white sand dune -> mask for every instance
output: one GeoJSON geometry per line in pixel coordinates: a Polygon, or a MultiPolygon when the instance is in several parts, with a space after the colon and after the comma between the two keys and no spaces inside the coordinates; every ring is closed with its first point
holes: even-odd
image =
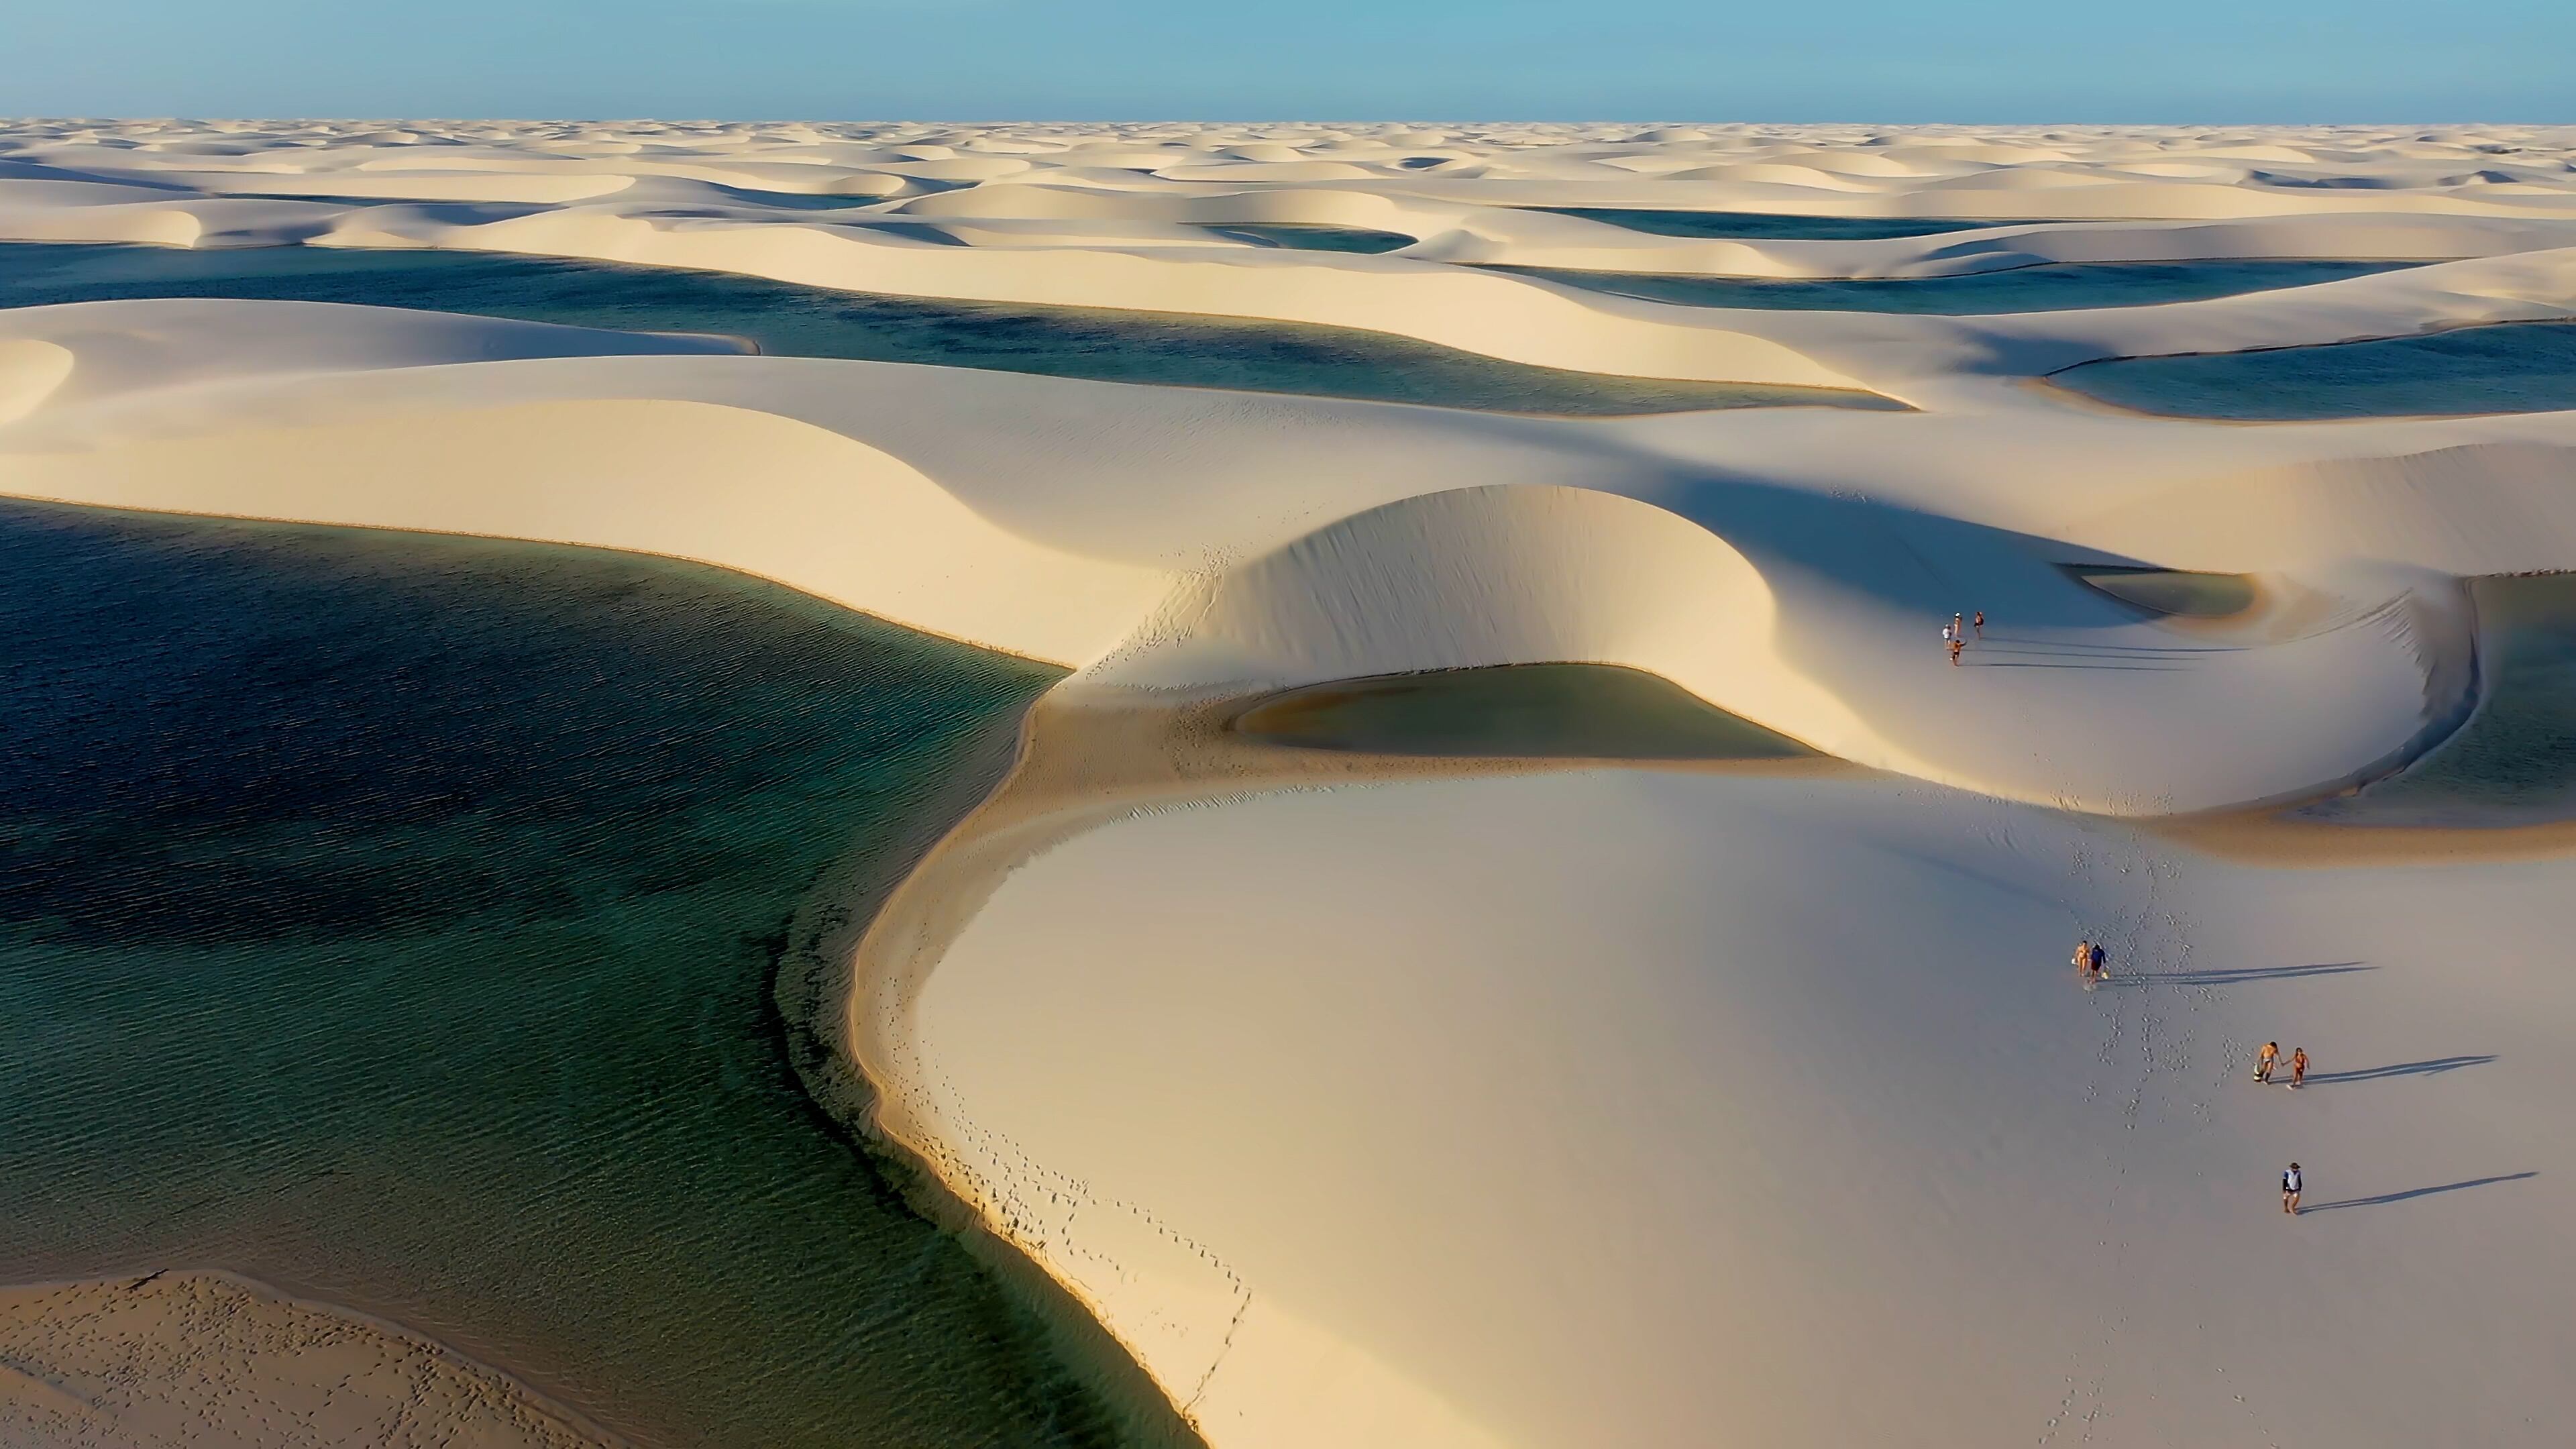
{"type": "Polygon", "coordinates": [[[2076,817],[1897,785],[1614,773],[1273,796],[1220,809],[1153,813],[1057,847],[1014,874],[944,955],[917,1009],[925,1132],[944,1168],[1090,1297],[1222,1444],[1925,1443],[2480,1443],[2543,1437],[2568,1408],[2569,1274],[2566,1031],[2576,996],[2548,965],[2564,865],[2489,872],[2220,870],[2076,817]],[[2293,1096],[2247,1083],[2253,1045],[2276,1036],[2349,1073],[2293,1096]],[[2125,981],[2084,994],[2058,962],[2079,931],[2106,938],[2125,981]],[[2334,1211],[2284,1220],[2269,1187],[2293,1157],[2334,1211]]]}
{"type": "Polygon", "coordinates": [[[195,244],[432,247],[602,258],[929,296],[1211,313],[1365,327],[1524,362],[1624,375],[1871,387],[1916,412],[1778,408],[1585,421],[738,353],[729,344],[326,304],[138,300],[0,312],[0,493],[126,507],[520,536],[707,559],[923,629],[1070,666],[1015,780],[908,884],[857,960],[844,1044],[884,1093],[879,1126],[1090,1307],[1216,1445],[2175,1444],[2543,1442],[2576,1408],[2573,988],[2551,967],[2568,860],[2289,866],[2196,853],[2166,818],[2299,799],[2400,769],[2493,687],[2467,578],[2576,568],[2576,412],[2244,425],[2125,415],[2034,383],[2073,363],[2576,317],[2576,131],[2534,128],[1943,132],[1836,128],[948,127],[54,122],[0,132],[0,236],[195,244]],[[1256,751],[1161,761],[1152,728],[1113,749],[1100,719],[1207,718],[1248,694],[1352,676],[1552,660],[1635,666],[1863,770],[1295,768],[1256,751]],[[2436,264],[2212,301],[1978,317],[1699,309],[1581,291],[1464,263],[1829,277],[1938,275],[2059,261],[2391,257],[2436,264]],[[1974,218],[1993,226],[1881,240],[1667,238],[1534,206],[1974,218]],[[2224,621],[2155,617],[2072,573],[2105,563],[2250,575],[2256,606],[2224,621]],[[1386,256],[1260,247],[1209,227],[1358,226],[1417,238],[1386,256]],[[2298,1097],[2245,1082],[2253,1042],[2306,1045],[2322,1075],[2298,1097]],[[2062,963],[2080,932],[2108,941],[2118,981],[2086,993],[2062,963]],[[2285,1222],[2267,1193],[2293,1157],[2327,1213],[2285,1222]],[[1953,668],[1935,631],[1980,608],[1989,636],[1953,668]]]}

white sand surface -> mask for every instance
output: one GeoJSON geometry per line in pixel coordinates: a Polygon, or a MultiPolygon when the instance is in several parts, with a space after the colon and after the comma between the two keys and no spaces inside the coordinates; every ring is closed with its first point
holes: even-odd
{"type": "Polygon", "coordinates": [[[181,1270],[113,1280],[0,1288],[0,1441],[19,1449],[310,1449],[360,1444],[412,1449],[585,1449],[613,1442],[501,1375],[381,1321],[280,1295],[225,1273],[181,1270]]]}
{"type": "Polygon", "coordinates": [[[1585,421],[736,353],[721,344],[322,304],[143,301],[0,312],[0,493],[83,503],[555,539],[711,560],[921,628],[1071,666],[1014,781],[907,885],[856,961],[844,1043],[885,1093],[879,1126],[1079,1297],[1219,1446],[2542,1443],[2576,1412],[2574,989],[2553,963],[2572,871],[2563,830],[2480,851],[2395,831],[2354,852],[2187,831],[2177,817],[2303,798],[2402,769],[2491,687],[2467,577],[2576,567],[2576,412],[2244,425],[2125,415],[2035,383],[2087,359],[2315,343],[2576,314],[2576,130],[1885,131],[1858,128],[665,126],[55,123],[0,131],[0,235],[211,245],[423,246],[602,257],[925,295],[1207,312],[1370,327],[1526,362],[1633,375],[1868,386],[1915,412],[1780,408],[1585,421]],[[1311,767],[1149,725],[1276,688],[1360,675],[1548,660],[1641,667],[1860,770],[1603,770],[1377,761],[1311,767]],[[2037,263],[2199,257],[2405,257],[2434,265],[2203,302],[1975,317],[1685,308],[1475,270],[1467,262],[1824,277],[1933,275],[2037,263]],[[1682,240],[1529,208],[1544,205],[1976,218],[1994,225],[1888,241],[1682,240]],[[2154,618],[2078,581],[2068,566],[2110,563],[2250,575],[2257,605],[2226,621],[2154,618]],[[1207,229],[1240,222],[1374,227],[1419,239],[1382,257],[1258,247],[1207,229]],[[2307,1046],[2320,1076],[2296,1096],[2247,1082],[2254,1043],[2307,1046]],[[2108,941],[2116,981],[2086,992],[2063,963],[2078,933],[2108,941]],[[2322,1212],[2285,1220],[2270,1187],[2295,1157],[2322,1212]],[[1989,635],[1953,668],[1939,626],[1982,608],[1989,635]]]}
{"type": "Polygon", "coordinates": [[[2125,828],[1896,783],[1607,773],[1271,796],[1214,810],[1152,813],[1058,846],[1011,877],[941,958],[917,1008],[920,1132],[952,1157],[942,1167],[1106,1312],[1220,1443],[1559,1444],[2523,1442],[2567,1414],[2576,1337],[2566,1112],[2576,993],[2551,963],[2566,865],[2282,873],[2219,867],[2155,847],[2125,828]],[[2270,1037],[2308,1047],[2319,1078],[2297,1095],[2248,1081],[2252,1048],[2270,1037]],[[2061,961],[2079,931],[2109,942],[2115,983],[2086,993],[2061,961]],[[2309,1170],[2311,1216],[2283,1218],[2272,1185],[2290,1159],[2309,1170]]]}

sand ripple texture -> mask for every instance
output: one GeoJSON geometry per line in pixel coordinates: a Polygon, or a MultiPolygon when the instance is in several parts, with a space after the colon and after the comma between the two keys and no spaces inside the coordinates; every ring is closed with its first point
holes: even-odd
{"type": "Polygon", "coordinates": [[[2562,957],[2566,860],[2293,868],[2194,855],[2136,822],[2311,799],[2401,773],[2477,715],[2492,683],[2480,578],[2576,569],[2576,399],[2536,368],[2379,405],[2240,421],[2123,410],[2047,380],[2089,362],[2294,349],[2576,319],[2576,130],[2522,127],[2231,130],[51,123],[0,132],[0,235],[31,241],[464,249],[696,268],[918,297],[1169,311],[1372,329],[1508,361],[1621,376],[1870,391],[1907,410],[1791,407],[1574,419],[752,354],[696,340],[312,302],[119,300],[0,312],[0,492],[83,503],[562,540],[722,563],[906,625],[1072,668],[1054,699],[1160,709],[1357,676],[1533,662],[1622,664],[1865,770],[1826,776],[1599,770],[1432,780],[1159,779],[1123,796],[1075,766],[1068,812],[989,817],[906,888],[929,904],[861,959],[847,1029],[890,1104],[885,1125],[1087,1304],[1217,1446],[2515,1443],[2570,1419],[2576,1000],[2562,957]],[[2200,259],[2410,262],[2337,280],[2168,303],[1969,315],[1681,306],[1503,270],[1891,279],[2200,259]],[[2228,574],[2224,618],[2147,607],[2086,580],[2116,569],[2228,574]],[[1791,213],[1843,223],[1676,236],[1610,210],[1791,213]],[[2299,1095],[2247,1084],[2250,1047],[2275,1037],[2333,1063],[2299,1095]],[[2085,992],[2062,964],[2079,934],[2109,941],[2118,982],[2085,992]],[[2297,1157],[2321,1212],[2285,1221],[2267,1189],[2297,1157]],[[1981,609],[1990,625],[1954,665],[1938,630],[1981,609]]]}
{"type": "Polygon", "coordinates": [[[0,1289],[0,1439],[25,1449],[176,1449],[297,1449],[363,1443],[398,1449],[600,1449],[612,1443],[505,1378],[397,1329],[347,1312],[286,1298],[227,1274],[159,1273],[147,1278],[0,1289]]]}

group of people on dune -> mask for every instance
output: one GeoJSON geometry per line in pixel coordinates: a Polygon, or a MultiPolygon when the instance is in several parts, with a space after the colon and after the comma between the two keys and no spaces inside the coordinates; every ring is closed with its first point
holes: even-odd
{"type": "MultiPolygon", "coordinates": [[[[2088,987],[2108,980],[2107,954],[2101,945],[2088,937],[2078,940],[2071,961],[2088,987]]],[[[2302,1164],[2293,1161],[2283,1173],[2281,1181],[2283,1212],[2298,1215],[2304,1184],[2302,1164]]],[[[2258,1050],[2253,1075],[2258,1084],[2272,1085],[2282,1058],[2278,1041],[2267,1041],[2258,1050]]],[[[2294,1047],[2288,1059],[2290,1079],[2285,1085],[2293,1089],[2303,1087],[2310,1060],[2303,1047],[2294,1047]]]]}
{"type": "MultiPolygon", "coordinates": [[[[2259,1049],[2254,1076],[2258,1083],[2271,1084],[2280,1056],[2278,1042],[2267,1042],[2259,1049]]],[[[2303,1085],[2308,1063],[2307,1055],[2303,1047],[2294,1049],[2290,1061],[2292,1079],[2288,1086],[2295,1088],[2303,1085]]]]}
{"type": "Polygon", "coordinates": [[[2107,955],[2103,947],[2089,938],[2078,940],[2071,962],[2088,985],[2108,980],[2107,955]]]}
{"type": "Polygon", "coordinates": [[[1972,617],[1955,612],[1950,622],[1943,627],[1942,634],[1952,666],[1958,666],[1972,629],[1977,640],[1982,641],[1986,618],[1983,610],[1977,610],[1972,617]]]}

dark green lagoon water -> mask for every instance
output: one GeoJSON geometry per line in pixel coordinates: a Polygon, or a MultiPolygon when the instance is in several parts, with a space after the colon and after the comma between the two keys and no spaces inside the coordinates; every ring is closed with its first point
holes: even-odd
{"type": "Polygon", "coordinates": [[[2362,417],[2532,412],[2576,408],[2576,323],[2543,322],[2474,326],[2399,338],[2242,352],[2122,359],[2081,365],[2052,376],[2050,382],[2125,407],[2158,414],[2246,421],[2296,421],[2362,417]]]}
{"type": "Polygon", "coordinates": [[[1233,718],[1233,729],[1258,739],[1301,747],[1446,757],[1538,757],[1644,760],[1785,758],[1813,754],[1807,747],[1706,702],[1660,676],[1639,670],[1599,664],[1553,663],[1429,671],[1326,682],[1270,695],[1233,718]]]}
{"type": "Polygon", "coordinates": [[[2159,569],[2137,566],[2066,566],[2065,571],[2079,580],[2135,608],[2155,616],[2212,619],[2227,618],[2250,608],[2258,598],[2255,583],[2248,575],[2159,569]]]}
{"type": "Polygon", "coordinates": [[[1116,1443],[1107,1409],[1062,1373],[1031,1319],[813,1110],[790,1070],[769,984],[792,912],[836,860],[896,869],[966,807],[953,781],[1057,672],[894,628],[698,565],[536,545],[140,516],[0,503],[0,1008],[0,1282],[212,1265],[390,1317],[509,1371],[642,1444],[1032,1449],[1116,1443]]]}
{"type": "Polygon", "coordinates": [[[2461,728],[2408,770],[2359,792],[2308,807],[2301,814],[2349,824],[2489,827],[2523,825],[2576,817],[2576,574],[2482,577],[2469,582],[2481,623],[2480,696],[2477,708],[2461,728]]]}
{"type": "MultiPolygon", "coordinates": [[[[241,192],[232,194],[249,199],[288,200],[353,206],[376,207],[410,204],[428,206],[467,206],[484,219],[527,214],[552,209],[554,204],[481,201],[463,203],[388,195],[371,196],[281,192],[241,192]]],[[[791,210],[848,210],[876,205],[886,200],[880,196],[783,192],[717,185],[711,186],[713,204],[736,203],[791,210]]],[[[925,240],[953,244],[955,239],[934,227],[921,225],[902,226],[903,218],[892,218],[888,229],[925,240]]],[[[687,214],[696,208],[680,203],[655,214],[687,214]]],[[[605,201],[617,196],[615,192],[593,199],[605,201]]]]}
{"type": "Polygon", "coordinates": [[[563,260],[432,251],[294,247],[204,250],[125,246],[0,243],[0,307],[169,296],[302,300],[417,308],[622,330],[715,333],[747,338],[771,354],[975,367],[1076,378],[1352,398],[1492,411],[1577,415],[1619,415],[1774,405],[1899,406],[1874,394],[1824,389],[1625,378],[1514,364],[1383,333],[1181,314],[928,300],[834,291],[729,274],[563,260]]]}
{"type": "Polygon", "coordinates": [[[2407,263],[2316,260],[2207,260],[2165,263],[2050,264],[1948,277],[1910,279],[1769,279],[1585,272],[1535,268],[1496,268],[1598,291],[1694,306],[1788,310],[1847,310],[1927,314],[1972,315],[2133,306],[2197,300],[2327,282],[2394,269],[2407,263]]]}
{"type": "MultiPolygon", "coordinates": [[[[844,210],[879,205],[888,198],[880,196],[845,194],[786,192],[749,188],[717,186],[720,195],[763,206],[800,210],[844,210]]],[[[921,226],[916,231],[924,238],[948,242],[954,240],[933,226],[921,226]]]]}
{"type": "Polygon", "coordinates": [[[1963,219],[1855,218],[1712,211],[1586,207],[1546,207],[1533,209],[1580,217],[1653,234],[1683,238],[1863,240],[1893,238],[2014,225],[2024,223],[1963,219]]]}
{"type": "Polygon", "coordinates": [[[1357,254],[1380,254],[1414,244],[1416,237],[1381,230],[1302,224],[1266,224],[1238,223],[1211,226],[1207,229],[1224,236],[1269,247],[1357,254]]]}

